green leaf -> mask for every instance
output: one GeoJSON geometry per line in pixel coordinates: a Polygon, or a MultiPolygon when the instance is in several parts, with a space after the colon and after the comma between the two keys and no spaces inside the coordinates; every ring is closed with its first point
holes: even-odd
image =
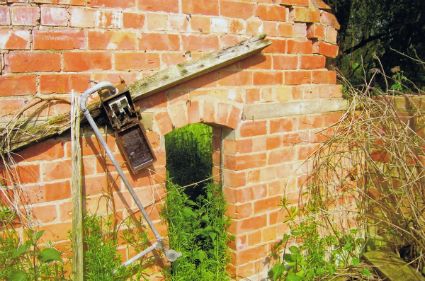
{"type": "Polygon", "coordinates": [[[31,246],[29,243],[25,243],[21,245],[15,250],[14,249],[13,255],[12,253],[13,258],[17,258],[28,251],[31,246]]]}
{"type": "Polygon", "coordinates": [[[296,246],[293,246],[289,247],[290,252],[293,254],[298,254],[300,251],[298,247],[296,246]]]}
{"type": "Polygon", "coordinates": [[[292,272],[290,272],[287,277],[286,280],[287,281],[302,281],[302,277],[299,276],[292,272]]]}
{"type": "Polygon", "coordinates": [[[370,271],[366,268],[362,270],[361,273],[363,275],[367,277],[370,277],[372,275],[370,271]]]}
{"type": "Polygon", "coordinates": [[[358,266],[360,263],[360,259],[356,257],[352,259],[352,265],[354,266],[358,266]]]}
{"type": "Polygon", "coordinates": [[[53,248],[46,248],[42,250],[41,249],[39,256],[40,261],[47,263],[49,262],[56,261],[61,261],[61,253],[57,250],[53,248]]]}
{"type": "Polygon", "coordinates": [[[27,274],[25,272],[21,271],[15,271],[8,275],[7,280],[8,281],[24,281],[28,280],[27,278],[27,274]]]}
{"type": "Polygon", "coordinates": [[[42,236],[44,234],[44,230],[40,231],[36,231],[32,233],[32,241],[35,242],[39,240],[42,236]]]}

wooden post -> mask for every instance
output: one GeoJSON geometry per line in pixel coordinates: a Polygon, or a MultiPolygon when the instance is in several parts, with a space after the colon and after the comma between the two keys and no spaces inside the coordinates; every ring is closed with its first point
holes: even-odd
{"type": "Polygon", "coordinates": [[[73,206],[72,215],[72,246],[73,254],[72,273],[74,281],[80,281],[84,280],[83,242],[83,228],[82,185],[82,155],[80,141],[80,119],[79,100],[77,95],[73,93],[72,95],[71,114],[71,148],[72,170],[71,188],[72,194],[72,202],[73,206]]]}

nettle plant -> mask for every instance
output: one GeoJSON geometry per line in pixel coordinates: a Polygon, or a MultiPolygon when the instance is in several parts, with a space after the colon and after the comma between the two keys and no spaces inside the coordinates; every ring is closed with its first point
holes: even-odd
{"type": "Polygon", "coordinates": [[[42,245],[41,241],[44,231],[38,231],[28,228],[23,230],[22,236],[16,227],[16,213],[10,208],[1,204],[0,209],[0,280],[15,281],[38,280],[70,280],[65,277],[64,263],[61,252],[56,249],[51,245],[42,245]]]}

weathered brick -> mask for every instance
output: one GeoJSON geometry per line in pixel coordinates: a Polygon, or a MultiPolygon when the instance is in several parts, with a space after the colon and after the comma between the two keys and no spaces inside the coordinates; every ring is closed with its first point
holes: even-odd
{"type": "Polygon", "coordinates": [[[123,14],[123,22],[124,28],[143,28],[145,20],[145,16],[142,14],[132,13],[126,12],[124,13],[123,14]]]}
{"type": "Polygon", "coordinates": [[[281,119],[270,120],[270,133],[276,133],[289,132],[294,130],[297,128],[296,119],[292,118],[279,118],[281,119]]]}
{"type": "Polygon", "coordinates": [[[319,84],[336,84],[336,72],[334,71],[313,71],[312,74],[312,83],[319,84]]]}
{"type": "Polygon", "coordinates": [[[213,15],[218,15],[219,13],[219,9],[218,0],[182,0],[182,7],[183,13],[188,14],[194,14],[213,15]]]}
{"type": "Polygon", "coordinates": [[[168,27],[168,18],[169,18],[167,14],[160,14],[152,13],[148,13],[146,16],[146,22],[147,22],[146,26],[148,31],[166,31],[168,27]]]}
{"type": "Polygon", "coordinates": [[[284,75],[285,79],[285,84],[288,85],[296,85],[307,84],[311,83],[312,79],[312,76],[311,71],[289,71],[284,73],[286,74],[284,75]]]}
{"type": "Polygon", "coordinates": [[[337,18],[336,20],[336,16],[328,12],[324,11],[322,11],[320,17],[320,22],[323,24],[331,26],[337,30],[341,29],[340,28],[340,23],[339,25],[337,18]]]}
{"type": "Polygon", "coordinates": [[[33,52],[15,52],[9,53],[6,57],[6,63],[8,72],[32,72],[41,71],[45,72],[60,71],[61,69],[61,58],[60,54],[54,53],[47,53],[43,52],[39,53],[33,52]]]}
{"type": "Polygon", "coordinates": [[[111,61],[112,55],[106,52],[68,52],[64,54],[64,71],[76,72],[80,71],[97,70],[107,70],[111,69],[112,65],[111,61]]]}
{"type": "Polygon", "coordinates": [[[315,22],[319,22],[320,20],[320,12],[318,9],[310,8],[298,7],[294,7],[291,11],[290,15],[290,19],[296,22],[306,22],[310,23],[315,22]]]}
{"type": "Polygon", "coordinates": [[[138,5],[139,9],[149,11],[157,11],[170,12],[174,13],[178,12],[179,5],[178,0],[156,1],[158,0],[138,0],[138,5]]]}
{"type": "Polygon", "coordinates": [[[269,85],[282,84],[282,73],[276,72],[255,72],[253,77],[253,81],[254,85],[269,85]]]}
{"type": "Polygon", "coordinates": [[[121,31],[89,31],[88,36],[88,43],[89,49],[96,50],[105,50],[103,49],[112,50],[135,50],[137,47],[137,37],[135,32],[121,31]]]}
{"type": "Polygon", "coordinates": [[[267,156],[264,152],[259,154],[243,155],[226,155],[224,160],[226,168],[237,171],[252,168],[256,168],[265,166],[267,162],[267,156]]]}
{"type": "Polygon", "coordinates": [[[11,16],[12,24],[15,25],[33,26],[37,25],[37,22],[40,18],[40,11],[39,7],[33,6],[22,6],[18,5],[20,6],[12,6],[11,9],[11,16]]]}
{"type": "Polygon", "coordinates": [[[311,54],[313,51],[313,45],[311,41],[288,40],[287,45],[287,53],[292,54],[311,54]]]}
{"type": "Polygon", "coordinates": [[[44,223],[48,223],[56,220],[58,216],[55,205],[48,205],[46,206],[36,206],[31,208],[31,212],[34,218],[39,222],[44,223]]]}
{"type": "Polygon", "coordinates": [[[33,35],[34,39],[34,49],[49,50],[59,50],[80,49],[84,48],[85,37],[83,31],[66,30],[58,31],[35,30],[33,35]]]}
{"type": "Polygon", "coordinates": [[[323,25],[315,23],[316,24],[310,24],[307,29],[307,37],[310,39],[315,39],[322,40],[325,36],[325,28],[323,25]]]}
{"type": "Polygon", "coordinates": [[[70,26],[75,27],[85,27],[87,28],[96,26],[97,14],[96,9],[85,8],[81,7],[74,7],[70,9],[70,26]]]}
{"type": "Polygon", "coordinates": [[[320,54],[325,56],[334,58],[338,55],[339,47],[336,45],[327,43],[320,41],[317,42],[316,41],[313,47],[313,53],[320,54]]]}
{"type": "Polygon", "coordinates": [[[315,69],[324,68],[326,63],[326,60],[324,56],[318,55],[320,56],[314,55],[310,55],[312,56],[300,56],[300,68],[303,69],[315,69]]]}
{"type": "Polygon", "coordinates": [[[65,8],[50,6],[41,6],[41,23],[42,25],[55,26],[66,26],[68,22],[68,16],[67,11],[65,8]]]}
{"type": "Polygon", "coordinates": [[[256,14],[260,19],[268,21],[286,21],[287,11],[285,7],[273,5],[266,5],[260,4],[257,8],[256,14]]]}
{"type": "Polygon", "coordinates": [[[0,86],[1,90],[0,92],[0,96],[13,96],[28,95],[32,95],[36,93],[36,75],[12,75],[10,76],[0,76],[0,86]]]}
{"type": "Polygon", "coordinates": [[[73,90],[78,92],[82,92],[87,89],[91,85],[89,84],[90,78],[90,74],[51,74],[47,75],[40,75],[40,93],[69,93],[73,90]]]}
{"type": "Polygon", "coordinates": [[[240,133],[241,137],[250,137],[260,135],[265,135],[267,131],[267,125],[266,121],[246,121],[241,125],[240,129],[240,133]]]}
{"type": "Polygon", "coordinates": [[[89,3],[90,6],[97,7],[102,7],[121,8],[132,8],[136,6],[135,0],[124,0],[126,1],[120,0],[90,0],[89,3]]]}
{"type": "Polygon", "coordinates": [[[143,34],[141,37],[139,45],[139,49],[144,50],[151,50],[176,51],[180,49],[180,40],[178,35],[168,34],[163,34],[155,33],[153,34],[143,34]]]}
{"type": "Polygon", "coordinates": [[[138,52],[132,53],[115,53],[115,68],[118,70],[148,70],[155,69],[159,68],[160,63],[158,54],[146,54],[138,52]]]}
{"type": "Polygon", "coordinates": [[[220,15],[228,17],[237,18],[247,19],[253,16],[255,11],[255,7],[254,3],[244,2],[239,2],[233,1],[225,0],[220,3],[220,15]]]}
{"type": "Polygon", "coordinates": [[[10,25],[10,16],[9,7],[7,6],[0,6],[0,25],[10,25]]]}
{"type": "Polygon", "coordinates": [[[183,50],[196,51],[213,51],[218,49],[219,48],[219,44],[218,37],[214,35],[185,35],[183,36],[182,37],[182,42],[183,50]]]}
{"type": "Polygon", "coordinates": [[[30,47],[30,32],[27,30],[0,30],[0,49],[29,49],[30,47]]]}
{"type": "Polygon", "coordinates": [[[276,55],[274,56],[273,57],[273,69],[278,70],[293,70],[297,69],[298,65],[298,57],[294,55],[276,55]]]}

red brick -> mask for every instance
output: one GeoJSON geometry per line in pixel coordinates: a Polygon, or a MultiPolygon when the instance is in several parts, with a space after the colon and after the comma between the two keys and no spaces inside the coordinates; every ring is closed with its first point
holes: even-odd
{"type": "Polygon", "coordinates": [[[229,169],[237,171],[240,170],[245,170],[245,169],[261,167],[265,166],[266,162],[266,156],[265,152],[260,154],[242,155],[233,156],[235,155],[226,155],[225,158],[225,167],[229,169]]]}
{"type": "Polygon", "coordinates": [[[112,50],[135,50],[137,45],[137,37],[135,32],[115,31],[89,31],[88,36],[88,43],[89,49],[96,50],[105,50],[103,49],[112,50]]]}
{"type": "Polygon", "coordinates": [[[267,224],[267,216],[265,215],[260,215],[262,216],[258,216],[243,220],[239,222],[238,223],[238,229],[240,232],[251,231],[259,229],[266,226],[267,224]]]}
{"type": "Polygon", "coordinates": [[[124,13],[123,16],[123,22],[124,28],[143,28],[145,20],[145,16],[143,14],[131,13],[124,13]]]}
{"type": "Polygon", "coordinates": [[[257,7],[257,11],[256,13],[259,18],[263,20],[272,21],[286,21],[286,16],[287,12],[285,7],[274,5],[265,5],[261,4],[257,7]]]}
{"type": "Polygon", "coordinates": [[[240,129],[240,133],[241,137],[248,137],[260,135],[265,135],[267,131],[267,125],[266,121],[246,121],[241,125],[240,129]]]}
{"type": "Polygon", "coordinates": [[[272,44],[264,49],[264,53],[285,53],[287,49],[287,40],[274,39],[270,39],[268,40],[272,42],[272,44]]]}
{"type": "MultiPolygon", "coordinates": [[[[226,187],[241,187],[245,185],[246,181],[246,174],[243,172],[239,173],[227,170],[226,170],[224,171],[223,172],[223,177],[226,187]]],[[[227,166],[224,167],[228,168],[227,166]]],[[[226,163],[223,164],[226,165],[226,163]]]]}
{"type": "Polygon", "coordinates": [[[16,168],[16,173],[18,177],[18,180],[20,184],[26,184],[35,183],[39,182],[40,178],[40,168],[39,164],[32,164],[30,165],[21,165],[16,168]]]}
{"type": "Polygon", "coordinates": [[[115,53],[115,68],[118,70],[147,70],[158,69],[160,64],[159,63],[159,54],[148,54],[137,52],[133,53],[115,53]]]}
{"type": "Polygon", "coordinates": [[[229,128],[236,129],[236,128],[239,123],[241,119],[242,110],[234,106],[233,106],[231,110],[227,121],[227,125],[229,128]]]}
{"type": "Polygon", "coordinates": [[[255,72],[253,78],[254,85],[271,85],[282,84],[282,73],[274,72],[255,72]]]}
{"type": "Polygon", "coordinates": [[[283,5],[291,7],[294,6],[301,6],[308,7],[310,3],[310,0],[280,0],[280,3],[283,5]]]}
{"type": "Polygon", "coordinates": [[[68,52],[64,54],[64,71],[73,71],[73,72],[93,70],[107,70],[111,69],[112,65],[111,60],[111,54],[106,52],[68,52]]]}
{"type": "Polygon", "coordinates": [[[57,7],[41,6],[41,24],[43,25],[56,26],[66,26],[68,21],[67,17],[68,14],[66,9],[65,8],[57,7]]]}
{"type": "Polygon", "coordinates": [[[319,84],[336,84],[336,72],[334,71],[313,71],[312,74],[312,83],[319,84]]]}
{"type": "Polygon", "coordinates": [[[340,28],[340,24],[339,24],[337,19],[336,19],[335,15],[332,14],[328,12],[323,11],[321,14],[320,18],[320,22],[323,24],[328,25],[333,27],[337,30],[341,29],[340,28]]]}
{"type": "Polygon", "coordinates": [[[278,35],[282,37],[290,37],[294,36],[294,25],[289,23],[279,23],[278,26],[278,35]]]}
{"type": "Polygon", "coordinates": [[[238,2],[225,0],[221,2],[220,11],[220,15],[228,17],[236,18],[240,18],[247,19],[253,16],[254,16],[255,6],[253,3],[243,2],[238,2]]]}
{"type": "Polygon", "coordinates": [[[308,26],[307,33],[307,38],[312,39],[317,39],[322,40],[325,36],[325,29],[323,25],[319,24],[312,24],[308,26]]]}
{"type": "Polygon", "coordinates": [[[315,22],[319,22],[320,20],[320,12],[318,9],[310,8],[298,7],[294,7],[291,11],[290,15],[290,19],[296,22],[309,22],[307,23],[315,22]]]}
{"type": "Polygon", "coordinates": [[[167,112],[161,112],[155,115],[155,121],[161,134],[164,135],[170,132],[173,128],[172,123],[170,117],[167,112]]]}
{"type": "Polygon", "coordinates": [[[27,99],[25,98],[14,98],[9,97],[7,100],[3,99],[3,102],[0,103],[0,110],[1,114],[5,116],[8,115],[15,115],[16,112],[27,104],[27,99]]]}
{"type": "Polygon", "coordinates": [[[52,140],[47,140],[40,143],[32,145],[32,146],[25,149],[17,153],[17,156],[15,156],[16,161],[29,161],[48,160],[52,160],[59,159],[64,157],[64,144],[62,141],[52,140]]]}
{"type": "Polygon", "coordinates": [[[53,50],[83,49],[84,47],[85,36],[83,31],[74,31],[70,30],[64,31],[48,31],[34,30],[34,49],[53,50]]]}
{"type": "Polygon", "coordinates": [[[252,85],[252,73],[248,72],[238,71],[240,72],[228,71],[220,71],[219,74],[219,78],[220,78],[217,82],[219,86],[224,86],[243,85],[252,85]]]}
{"type": "Polygon", "coordinates": [[[102,7],[121,8],[132,8],[136,6],[135,0],[124,0],[126,1],[120,0],[90,0],[89,3],[90,6],[97,7],[102,7]]]}
{"type": "Polygon", "coordinates": [[[30,72],[43,71],[43,72],[60,71],[61,69],[61,58],[60,54],[51,53],[21,52],[16,52],[12,53],[9,53],[6,57],[7,70],[11,72],[30,72]]]}
{"type": "Polygon", "coordinates": [[[288,40],[287,45],[287,53],[294,54],[311,54],[313,51],[313,45],[311,41],[302,41],[292,40],[288,40]]]}
{"type": "Polygon", "coordinates": [[[273,56],[273,69],[278,70],[293,70],[297,69],[298,65],[298,58],[297,56],[283,55],[275,55],[277,56],[273,56]]]}
{"type": "Polygon", "coordinates": [[[260,54],[249,57],[240,62],[240,66],[238,66],[242,69],[271,69],[272,63],[272,57],[268,55],[265,55],[260,54]]]}
{"type": "Polygon", "coordinates": [[[0,49],[29,49],[30,47],[30,32],[26,30],[0,30],[0,49]]]}
{"type": "Polygon", "coordinates": [[[180,49],[180,42],[179,37],[178,35],[166,34],[143,34],[140,40],[139,49],[144,50],[161,50],[176,51],[180,49]]]}
{"type": "Polygon", "coordinates": [[[32,207],[31,211],[34,218],[38,221],[44,223],[48,223],[53,221],[57,219],[58,216],[56,211],[56,207],[53,205],[50,205],[46,206],[40,206],[32,207]]]}
{"type": "Polygon", "coordinates": [[[140,10],[153,11],[157,11],[170,12],[177,13],[178,11],[179,5],[178,0],[168,0],[164,1],[152,0],[138,0],[138,7],[140,10]]]}
{"type": "Polygon", "coordinates": [[[40,75],[40,93],[69,93],[73,90],[78,92],[82,92],[87,89],[91,85],[89,84],[90,78],[90,74],[54,74],[50,75],[40,75]]]}
{"type": "Polygon", "coordinates": [[[300,68],[303,69],[315,69],[324,68],[326,63],[326,60],[324,56],[310,55],[312,56],[300,56],[300,68]]]}
{"type": "Polygon", "coordinates": [[[59,224],[55,224],[45,225],[39,228],[40,231],[43,230],[45,231],[43,235],[40,240],[42,243],[49,242],[68,240],[69,242],[70,233],[72,228],[71,223],[63,223],[59,224]]]}
{"type": "Polygon", "coordinates": [[[182,37],[182,42],[183,50],[194,51],[213,51],[218,49],[219,47],[219,41],[217,36],[213,35],[185,35],[183,36],[182,37]]]}
{"type": "Polygon", "coordinates": [[[182,0],[182,5],[183,13],[188,14],[194,14],[213,15],[218,15],[219,13],[219,9],[218,0],[182,0]]]}
{"type": "Polygon", "coordinates": [[[10,16],[9,7],[7,6],[0,6],[0,25],[10,25],[10,16]]]}
{"type": "Polygon", "coordinates": [[[294,130],[297,128],[295,119],[291,118],[281,118],[279,119],[270,121],[270,133],[276,133],[289,132],[294,130]]]}
{"type": "Polygon", "coordinates": [[[290,85],[295,85],[308,84],[312,82],[311,74],[312,76],[311,71],[287,71],[289,72],[285,72],[285,84],[290,85]]]}
{"type": "Polygon", "coordinates": [[[35,26],[40,17],[40,12],[39,7],[33,6],[12,6],[11,9],[12,18],[11,16],[12,24],[13,25],[20,25],[35,26]]]}
{"type": "Polygon", "coordinates": [[[268,163],[269,165],[280,164],[278,163],[286,162],[294,160],[294,152],[292,148],[283,148],[283,149],[271,151],[269,154],[268,163]]]}
{"type": "Polygon", "coordinates": [[[275,149],[279,147],[280,147],[281,143],[281,137],[279,136],[271,136],[273,137],[268,137],[266,141],[266,149],[269,150],[275,149]]]}
{"type": "Polygon", "coordinates": [[[298,160],[305,160],[311,156],[312,156],[315,151],[317,150],[318,146],[316,145],[312,145],[308,146],[299,146],[297,147],[298,153],[298,160]]]}
{"type": "Polygon", "coordinates": [[[339,47],[336,45],[327,43],[320,41],[315,43],[313,48],[313,52],[319,54],[334,58],[335,57],[338,55],[339,47]]]}
{"type": "Polygon", "coordinates": [[[36,75],[14,75],[12,76],[0,76],[0,90],[1,88],[0,96],[13,96],[28,95],[32,95],[36,93],[36,75]]]}

